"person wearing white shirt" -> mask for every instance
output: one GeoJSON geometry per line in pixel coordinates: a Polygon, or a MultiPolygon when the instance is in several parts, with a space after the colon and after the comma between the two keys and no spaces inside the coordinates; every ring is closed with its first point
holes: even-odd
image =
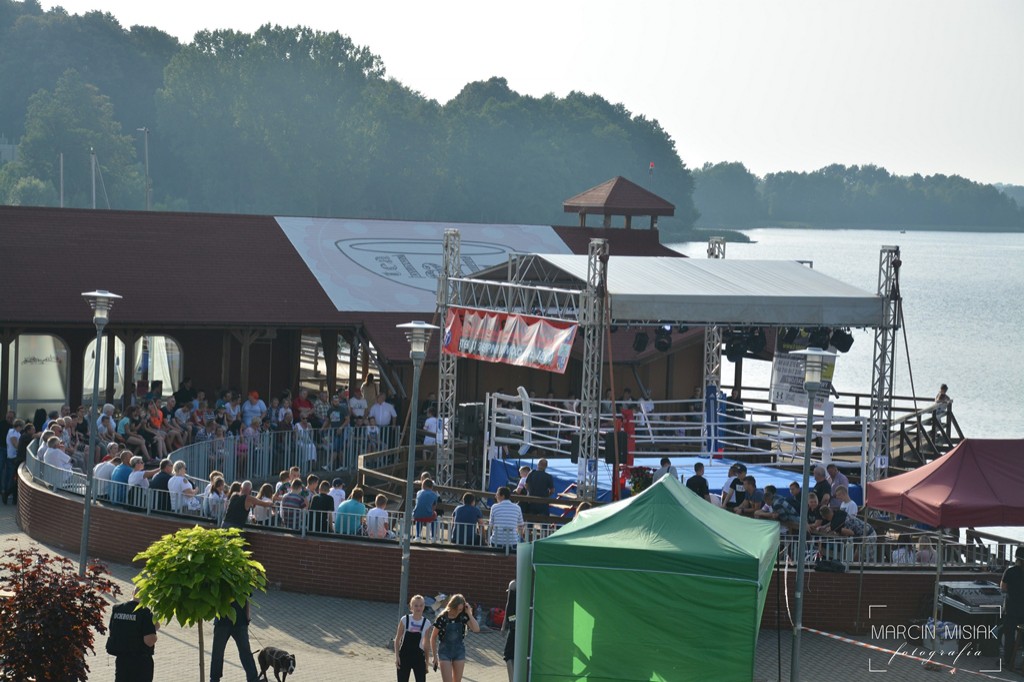
{"type": "Polygon", "coordinates": [[[199,500],[195,498],[196,493],[195,489],[186,477],[187,473],[186,462],[179,460],[173,464],[173,475],[168,482],[168,490],[170,497],[172,510],[176,512],[183,511],[194,511],[199,509],[200,505],[199,500]]]}
{"type": "Polygon", "coordinates": [[[669,475],[673,479],[679,480],[679,476],[675,467],[671,464],[671,460],[667,457],[663,457],[660,461],[661,467],[653,474],[653,482],[656,482],[665,475],[669,475]]]}
{"type": "Polygon", "coordinates": [[[62,440],[55,436],[51,436],[47,442],[47,449],[44,455],[43,462],[51,467],[68,470],[72,469],[70,457],[64,452],[62,440]]]}
{"type": "Polygon", "coordinates": [[[424,445],[433,445],[437,443],[438,421],[435,408],[429,407],[427,410],[427,417],[424,422],[423,429],[427,432],[424,438],[424,445]]]}
{"type": "Polygon", "coordinates": [[[378,427],[388,427],[392,422],[392,420],[397,420],[397,413],[393,405],[385,401],[385,397],[383,393],[378,393],[375,404],[370,409],[369,415],[375,419],[378,427]]]}
{"type": "Polygon", "coordinates": [[[352,416],[357,417],[365,417],[368,405],[366,399],[363,397],[360,389],[354,389],[353,391],[354,395],[349,397],[348,402],[349,410],[352,416]]]}
{"type": "Polygon", "coordinates": [[[857,516],[858,512],[858,506],[849,496],[848,490],[846,486],[837,486],[835,489],[835,497],[838,502],[838,508],[846,512],[851,517],[857,516]]]}
{"type": "Polygon", "coordinates": [[[333,498],[335,511],[337,511],[338,506],[346,500],[346,492],[341,478],[334,478],[332,482],[332,487],[328,494],[333,498]]]}
{"type": "Polygon", "coordinates": [[[374,508],[368,511],[366,517],[366,525],[368,537],[381,539],[388,538],[390,534],[389,525],[389,516],[386,509],[387,499],[383,494],[378,494],[375,499],[375,504],[374,508]]]}
{"type": "Polygon", "coordinates": [[[114,469],[121,460],[120,456],[108,460],[102,461],[94,467],[93,472],[95,491],[97,498],[105,498],[108,493],[109,483],[114,469]]]}
{"type": "Polygon", "coordinates": [[[101,413],[98,417],[96,423],[98,429],[98,433],[101,433],[107,429],[103,422],[103,417],[106,416],[112,424],[114,423],[113,416],[115,410],[115,406],[109,403],[103,405],[101,413]]]}

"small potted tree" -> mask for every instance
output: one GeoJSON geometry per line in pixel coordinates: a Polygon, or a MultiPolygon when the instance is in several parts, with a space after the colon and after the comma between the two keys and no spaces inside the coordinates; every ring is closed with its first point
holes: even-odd
{"type": "Polygon", "coordinates": [[[108,604],[106,596],[116,596],[121,590],[108,577],[104,566],[95,563],[88,566],[85,577],[79,577],[74,563],[66,558],[45,553],[35,547],[25,549],[11,548],[3,552],[0,570],[0,680],[47,682],[86,682],[89,670],[85,654],[94,652],[94,632],[105,634],[104,612],[108,604]]]}
{"type": "Polygon", "coordinates": [[[146,561],[143,570],[133,580],[139,589],[137,600],[152,610],[155,619],[166,622],[174,620],[184,627],[198,626],[200,682],[205,682],[205,657],[203,633],[203,622],[224,616],[234,619],[233,601],[243,606],[255,590],[266,591],[265,568],[252,558],[239,529],[210,529],[197,526],[190,529],[182,529],[171,535],[165,535],[135,557],[136,561],[146,561]]]}

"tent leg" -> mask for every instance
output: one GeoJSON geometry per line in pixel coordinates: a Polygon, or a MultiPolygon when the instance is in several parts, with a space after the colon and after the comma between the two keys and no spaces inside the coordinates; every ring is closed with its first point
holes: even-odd
{"type": "Polygon", "coordinates": [[[533,566],[533,551],[532,543],[521,543],[517,546],[516,607],[516,636],[514,652],[513,677],[514,682],[527,682],[529,678],[529,669],[528,660],[532,636],[533,566]]]}
{"type": "Polygon", "coordinates": [[[934,650],[938,650],[938,633],[937,626],[939,615],[939,596],[943,565],[943,535],[940,528],[937,534],[937,539],[936,562],[937,567],[936,572],[936,581],[933,596],[933,621],[932,642],[934,650]]]}

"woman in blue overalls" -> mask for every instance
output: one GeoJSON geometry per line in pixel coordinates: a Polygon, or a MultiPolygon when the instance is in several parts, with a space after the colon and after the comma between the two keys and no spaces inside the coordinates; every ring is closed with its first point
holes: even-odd
{"type": "Polygon", "coordinates": [[[465,637],[467,625],[473,632],[480,633],[480,627],[473,614],[470,606],[460,593],[451,597],[444,612],[436,618],[430,634],[430,649],[433,653],[435,670],[440,665],[443,682],[461,682],[465,664],[465,637]]]}
{"type": "Polygon", "coordinates": [[[398,682],[408,682],[410,673],[414,674],[416,682],[425,682],[429,655],[427,647],[431,622],[424,616],[425,600],[421,595],[414,595],[410,601],[410,614],[400,618],[394,642],[398,682]]]}

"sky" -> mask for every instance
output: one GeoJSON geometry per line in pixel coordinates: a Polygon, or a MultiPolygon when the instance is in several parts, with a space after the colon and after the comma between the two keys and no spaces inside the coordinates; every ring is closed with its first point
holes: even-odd
{"type": "Polygon", "coordinates": [[[526,0],[515,3],[445,0],[430,2],[289,0],[285,2],[210,0],[62,0],[56,4],[75,14],[96,10],[112,13],[126,28],[138,24],[156,27],[188,43],[197,30],[227,28],[250,32],[267,23],[341,32],[381,57],[390,76],[440,103],[452,99],[466,83],[501,75],[515,91],[533,96],[564,95],[573,90],[597,94],[660,123],[674,139],[681,158],[692,169],[707,162],[740,161],[757,174],[782,170],[812,170],[832,163],[881,165],[898,174],[957,174],[982,182],[1024,184],[1024,0],[647,0],[626,3],[619,0],[526,0]]]}

